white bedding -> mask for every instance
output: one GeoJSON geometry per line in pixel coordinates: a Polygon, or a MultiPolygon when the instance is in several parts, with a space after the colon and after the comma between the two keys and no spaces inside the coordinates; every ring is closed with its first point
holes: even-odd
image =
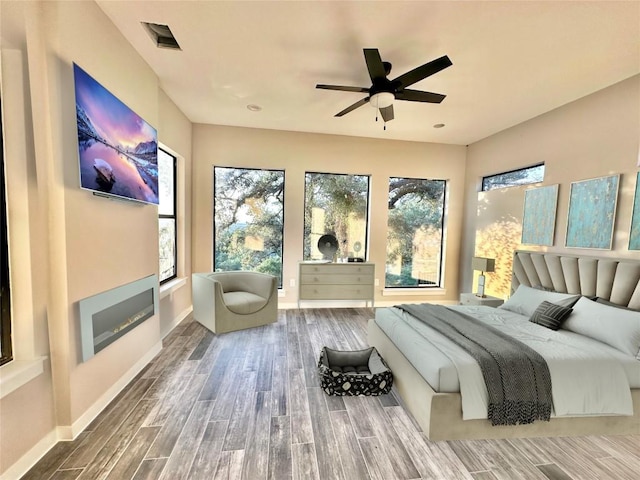
{"type": "MultiPolygon", "coordinates": [[[[640,388],[640,361],[609,346],[587,337],[565,330],[554,331],[533,323],[525,316],[502,309],[480,306],[456,306],[449,307],[471,315],[509,334],[538,351],[547,360],[552,382],[553,416],[620,415],[632,415],[633,411],[630,388],[640,388]]],[[[434,389],[439,392],[462,392],[463,420],[487,418],[487,392],[479,367],[473,358],[462,349],[407,313],[395,308],[376,309],[376,323],[434,389]]]]}

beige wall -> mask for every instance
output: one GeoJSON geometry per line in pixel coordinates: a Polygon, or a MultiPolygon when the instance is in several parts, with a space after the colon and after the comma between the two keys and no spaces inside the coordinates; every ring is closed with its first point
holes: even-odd
{"type": "MultiPolygon", "coordinates": [[[[376,276],[384,286],[388,189],[389,176],[448,179],[447,232],[445,255],[445,292],[441,291],[427,299],[435,301],[456,300],[458,293],[458,261],[462,223],[463,189],[466,147],[413,142],[388,141],[373,139],[204,125],[194,125],[193,176],[193,271],[209,271],[212,267],[212,194],[213,166],[226,166],[280,169],[285,169],[285,214],[283,284],[286,294],[280,301],[280,306],[293,305],[297,300],[297,289],[289,285],[292,279],[297,282],[297,262],[303,258],[304,176],[306,171],[371,175],[369,260],[376,264],[376,276]]],[[[396,303],[406,298],[401,296],[382,297],[382,286],[376,290],[376,302],[396,303]]],[[[407,296],[406,300],[419,300],[421,297],[407,296]]]]}
{"type": "Polygon", "coordinates": [[[536,247],[527,245],[526,249],[623,258],[640,258],[640,252],[627,250],[639,151],[640,125],[640,74],[473,144],[469,146],[467,159],[464,236],[461,263],[462,290],[470,292],[472,287],[471,257],[474,253],[474,240],[476,235],[477,193],[481,177],[545,162],[545,179],[541,185],[560,184],[554,247],[536,247]],[[612,250],[568,249],[564,247],[571,182],[609,175],[622,173],[618,201],[612,250]]]}
{"type": "MultiPolygon", "coordinates": [[[[78,300],[158,272],[158,228],[156,207],[96,197],[79,188],[76,121],[72,61],[78,64],[159,131],[159,142],[179,156],[184,192],[190,191],[191,124],[160,89],[157,77],[94,2],[0,2],[2,26],[2,88],[8,177],[11,185],[8,196],[14,332],[25,332],[26,341],[16,349],[16,358],[28,351],[31,357],[46,356],[43,373],[0,399],[0,474],[10,477],[20,473],[58,440],[74,437],[161,348],[161,339],[191,308],[189,280],[160,301],[160,312],[86,362],[81,361],[78,300]]],[[[186,195],[178,213],[184,229],[180,238],[183,248],[180,274],[190,278],[190,195],[186,195]]]]}

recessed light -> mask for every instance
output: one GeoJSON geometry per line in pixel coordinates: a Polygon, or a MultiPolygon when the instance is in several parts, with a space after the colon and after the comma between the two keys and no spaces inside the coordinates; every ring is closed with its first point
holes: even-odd
{"type": "Polygon", "coordinates": [[[253,104],[249,104],[248,106],[247,104],[247,109],[253,112],[258,112],[262,110],[262,107],[258,105],[253,104]]]}
{"type": "Polygon", "coordinates": [[[435,124],[434,123],[433,128],[442,128],[446,125],[443,123],[437,123],[439,124],[435,124]]]}

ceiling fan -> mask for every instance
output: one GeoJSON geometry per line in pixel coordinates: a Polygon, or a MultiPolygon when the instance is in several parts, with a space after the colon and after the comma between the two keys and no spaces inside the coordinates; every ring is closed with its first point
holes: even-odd
{"type": "Polygon", "coordinates": [[[358,87],[318,84],[315,88],[322,89],[344,91],[360,93],[368,93],[368,96],[351,105],[334,116],[340,117],[367,103],[378,109],[385,123],[394,118],[393,101],[398,100],[432,103],[441,103],[446,95],[435,93],[409,89],[407,87],[428,77],[452,65],[451,60],[446,55],[418,67],[392,80],[387,79],[392,67],[390,62],[383,62],[378,49],[363,49],[366,64],[372,83],[371,87],[358,87]]]}

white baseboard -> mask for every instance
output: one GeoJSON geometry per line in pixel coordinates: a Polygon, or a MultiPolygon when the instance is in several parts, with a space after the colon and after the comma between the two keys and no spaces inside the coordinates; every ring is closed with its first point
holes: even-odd
{"type": "Polygon", "coordinates": [[[162,343],[158,342],[138,361],[115,383],[79,418],[70,426],[57,426],[58,439],[63,441],[74,440],[98,415],[135,377],[162,349],[162,343]]]}
{"type": "MultiPolygon", "coordinates": [[[[57,437],[59,441],[67,441],[75,439],[98,415],[128,384],[162,349],[162,342],[158,342],[112,386],[77,420],[70,426],[57,426],[57,437]]],[[[167,332],[168,333],[184,320],[192,311],[191,305],[175,318],[167,332]]]]}
{"type": "Polygon", "coordinates": [[[158,342],[90,407],[83,415],[70,426],[58,426],[44,437],[16,462],[0,475],[0,480],[15,480],[20,478],[30,469],[59,441],[67,441],[74,440],[122,390],[162,349],[162,343],[158,342]]]}
{"type": "Polygon", "coordinates": [[[193,310],[193,306],[191,305],[186,309],[181,312],[172,322],[166,332],[162,333],[162,338],[166,337],[169,333],[185,319],[193,310]]]}
{"type": "MultiPolygon", "coordinates": [[[[58,426],[44,437],[16,462],[0,475],[0,480],[15,480],[20,478],[30,469],[59,441],[73,441],[135,377],[162,349],[162,342],[158,342],[115,383],[77,420],[71,426],[58,426]]],[[[182,322],[192,311],[194,307],[190,306],[174,319],[164,336],[182,322]]]]}
{"type": "Polygon", "coordinates": [[[52,430],[35,445],[16,462],[4,472],[0,476],[0,480],[15,480],[20,478],[48,452],[57,442],[58,438],[55,430],[52,430]]]}

